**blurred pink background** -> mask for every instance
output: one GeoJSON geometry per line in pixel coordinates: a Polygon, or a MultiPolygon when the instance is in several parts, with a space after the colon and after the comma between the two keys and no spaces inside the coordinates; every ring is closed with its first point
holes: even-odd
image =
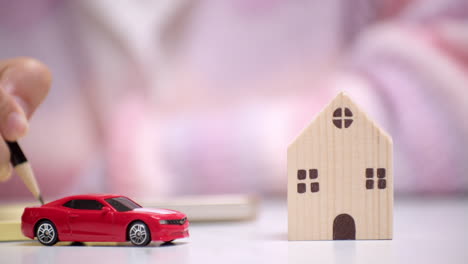
{"type": "MultiPolygon", "coordinates": [[[[395,189],[398,194],[467,194],[468,187],[468,2],[460,0],[340,0],[320,1],[242,0],[80,1],[14,1],[0,0],[0,59],[28,55],[41,60],[50,67],[54,77],[51,93],[33,118],[29,133],[21,142],[32,164],[46,199],[78,193],[113,192],[138,198],[193,194],[254,193],[264,195],[284,195],[286,191],[286,147],[326,104],[340,91],[344,90],[393,136],[395,151],[395,189]]],[[[0,197],[5,200],[29,197],[29,193],[16,176],[0,186],[0,197]]]]}

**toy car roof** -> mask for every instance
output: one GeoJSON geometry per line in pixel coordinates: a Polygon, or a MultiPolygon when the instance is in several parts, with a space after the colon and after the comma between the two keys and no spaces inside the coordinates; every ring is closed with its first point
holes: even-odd
{"type": "Polygon", "coordinates": [[[68,196],[58,199],[46,204],[47,205],[53,205],[62,203],[66,201],[66,200],[79,199],[99,199],[97,198],[104,199],[116,197],[126,197],[122,195],[112,194],[81,194],[79,195],[74,195],[68,196]]]}

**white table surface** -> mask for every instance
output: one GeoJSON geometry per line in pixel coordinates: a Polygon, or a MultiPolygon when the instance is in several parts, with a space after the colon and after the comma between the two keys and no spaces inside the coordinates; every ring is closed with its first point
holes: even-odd
{"type": "Polygon", "coordinates": [[[287,242],[287,213],[285,201],[276,201],[263,202],[260,207],[259,217],[256,221],[229,223],[210,223],[194,224],[190,227],[191,237],[187,239],[176,241],[173,245],[163,246],[159,243],[153,243],[147,247],[141,248],[130,246],[59,246],[47,247],[40,245],[37,241],[25,242],[0,242],[0,263],[110,263],[114,264],[125,263],[213,263],[269,263],[380,263],[468,263],[468,199],[447,199],[420,198],[397,200],[395,204],[394,225],[394,239],[378,241],[311,241],[287,242]]]}

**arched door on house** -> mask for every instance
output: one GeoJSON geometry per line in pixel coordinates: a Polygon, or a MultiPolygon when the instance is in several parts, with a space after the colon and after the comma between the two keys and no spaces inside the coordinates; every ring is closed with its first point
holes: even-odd
{"type": "Polygon", "coordinates": [[[346,214],[339,214],[335,219],[333,225],[333,240],[355,240],[356,229],[354,220],[350,215],[346,214]]]}

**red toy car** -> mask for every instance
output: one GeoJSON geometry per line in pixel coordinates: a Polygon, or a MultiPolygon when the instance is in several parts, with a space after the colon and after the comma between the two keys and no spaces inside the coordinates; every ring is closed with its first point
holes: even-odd
{"type": "Polygon", "coordinates": [[[125,196],[96,194],[98,195],[79,195],[66,197],[37,207],[28,207],[23,211],[21,228],[24,235],[32,239],[36,236],[41,244],[49,246],[53,245],[58,241],[76,241],[80,242],[91,241],[110,241],[121,242],[128,241],[137,246],[146,246],[152,241],[161,241],[168,242],[189,236],[188,228],[189,223],[185,214],[176,211],[164,209],[146,209],[125,196]]]}

